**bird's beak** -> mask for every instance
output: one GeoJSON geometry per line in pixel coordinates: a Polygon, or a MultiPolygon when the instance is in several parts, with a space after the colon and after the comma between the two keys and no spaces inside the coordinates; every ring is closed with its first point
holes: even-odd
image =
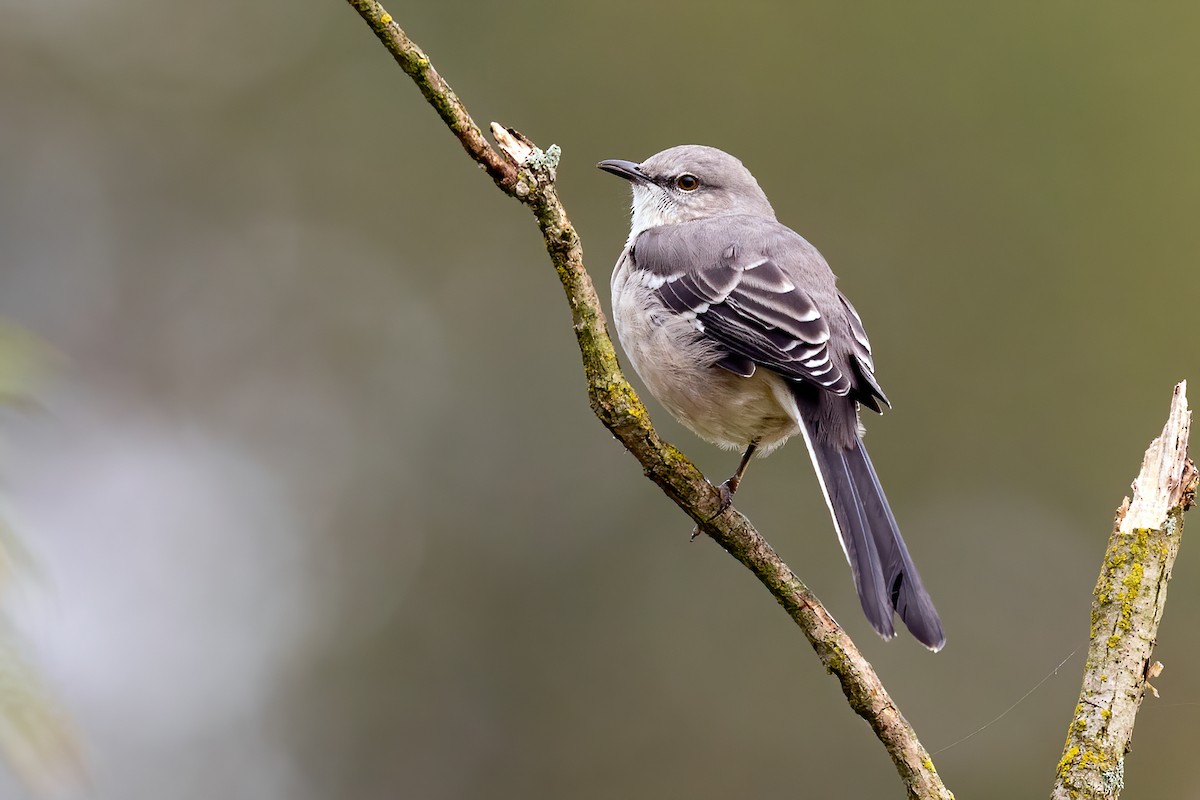
{"type": "Polygon", "coordinates": [[[637,163],[625,160],[615,159],[600,161],[596,166],[602,170],[626,179],[632,182],[643,183],[651,182],[651,178],[644,172],[637,163]]]}

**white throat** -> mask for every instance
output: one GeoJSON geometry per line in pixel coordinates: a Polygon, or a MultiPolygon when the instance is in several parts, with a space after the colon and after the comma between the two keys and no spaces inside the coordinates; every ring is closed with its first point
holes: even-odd
{"type": "Polygon", "coordinates": [[[648,229],[685,221],[678,206],[669,195],[635,183],[633,187],[632,202],[631,227],[627,245],[631,245],[642,232],[648,229]]]}

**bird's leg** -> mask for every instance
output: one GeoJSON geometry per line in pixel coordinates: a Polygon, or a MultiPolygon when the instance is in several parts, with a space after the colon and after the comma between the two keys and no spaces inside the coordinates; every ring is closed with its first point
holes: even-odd
{"type": "MultiPolygon", "coordinates": [[[[721,505],[716,514],[709,518],[710,522],[730,507],[733,497],[741,483],[750,461],[758,447],[758,439],[754,439],[749,444],[740,461],[734,475],[716,487],[721,494],[721,505]]],[[[700,528],[698,524],[693,530],[691,536],[693,540],[700,534],[700,528]]]]}
{"type": "Polygon", "coordinates": [[[758,439],[751,441],[742,457],[738,467],[734,474],[721,485],[723,503],[721,511],[725,510],[731,502],[734,494],[737,490],[752,458],[758,447],[758,439]]]}

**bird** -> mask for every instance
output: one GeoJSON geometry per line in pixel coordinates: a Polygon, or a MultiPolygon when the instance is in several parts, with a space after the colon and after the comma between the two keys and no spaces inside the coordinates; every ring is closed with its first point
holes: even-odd
{"type": "Polygon", "coordinates": [[[600,161],[597,168],[627,180],[632,186],[631,230],[611,278],[614,326],[630,364],[657,401],[697,436],[726,449],[743,451],[736,472],[718,487],[727,508],[754,455],[765,456],[798,433],[805,441],[867,620],[884,639],[894,638],[896,615],[919,642],[936,652],[945,645],[942,622],[913,562],[863,442],[860,407],[879,413],[890,403],[876,378],[871,345],[858,312],[836,285],[836,277],[819,251],[799,234],[778,221],[774,209],[752,173],[735,157],[713,146],[681,145],[661,151],[639,163],[618,159],[600,161]]]}

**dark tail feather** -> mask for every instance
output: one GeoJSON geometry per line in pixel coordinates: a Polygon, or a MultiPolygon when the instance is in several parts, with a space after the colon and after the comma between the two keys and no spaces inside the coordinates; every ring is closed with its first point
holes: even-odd
{"type": "Polygon", "coordinates": [[[874,628],[885,638],[894,637],[893,614],[897,614],[916,639],[935,652],[942,648],[945,638],[940,619],[911,559],[863,443],[859,439],[848,449],[826,440],[809,428],[805,433],[851,568],[863,610],[874,628]]]}

